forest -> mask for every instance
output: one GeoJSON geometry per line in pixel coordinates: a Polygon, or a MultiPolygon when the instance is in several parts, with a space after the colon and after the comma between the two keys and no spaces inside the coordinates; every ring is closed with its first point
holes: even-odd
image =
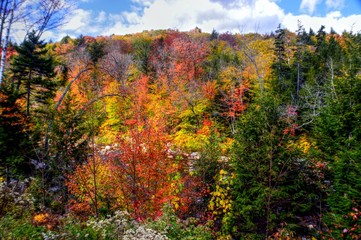
{"type": "Polygon", "coordinates": [[[299,22],[298,31],[292,32],[280,26],[270,34],[217,32],[205,33],[199,28],[186,32],[171,29],[146,31],[125,35],[64,37],[60,42],[45,42],[36,31],[30,31],[22,43],[9,43],[6,55],[6,66],[0,88],[0,239],[361,239],[361,34],[350,32],[337,33],[324,27],[317,30],[305,29],[299,22]]]}

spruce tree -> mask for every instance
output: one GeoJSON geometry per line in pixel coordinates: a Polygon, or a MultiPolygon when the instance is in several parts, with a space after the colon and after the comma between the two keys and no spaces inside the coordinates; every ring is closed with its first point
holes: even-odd
{"type": "Polygon", "coordinates": [[[345,74],[334,79],[334,84],[335,88],[330,87],[325,98],[325,106],[321,111],[319,116],[316,120],[313,130],[319,152],[328,163],[332,173],[330,179],[332,186],[330,190],[330,194],[327,200],[329,208],[326,217],[327,226],[333,229],[333,236],[353,234],[353,236],[360,236],[361,232],[361,227],[358,220],[352,217],[347,217],[347,215],[356,209],[360,209],[361,203],[361,127],[361,103],[360,99],[361,91],[361,79],[358,73],[361,62],[359,57],[361,53],[361,37],[345,34],[345,48],[341,53],[343,61],[342,72],[345,74]],[[354,229],[353,233],[350,229],[354,229]]]}
{"type": "Polygon", "coordinates": [[[54,197],[58,198],[61,197],[64,201],[61,205],[53,206],[53,210],[60,211],[64,211],[68,196],[67,187],[66,189],[64,175],[70,174],[75,168],[86,160],[89,149],[88,143],[88,139],[84,137],[88,132],[84,125],[85,121],[78,106],[79,104],[70,91],[65,98],[60,109],[54,113],[54,122],[51,126],[49,136],[51,144],[47,154],[49,156],[47,162],[48,168],[46,173],[47,177],[45,184],[47,189],[49,189],[46,200],[50,201],[54,197]]]}
{"type": "Polygon", "coordinates": [[[26,115],[29,117],[32,110],[39,110],[43,106],[47,104],[49,99],[52,99],[55,95],[56,82],[54,80],[55,75],[54,70],[54,61],[52,57],[47,54],[46,43],[40,40],[35,31],[28,33],[28,35],[21,45],[15,48],[18,54],[13,60],[11,66],[11,71],[13,75],[13,90],[18,94],[25,96],[26,102],[26,115]]]}
{"type": "Polygon", "coordinates": [[[276,31],[274,46],[274,53],[276,57],[276,58],[272,66],[273,73],[275,77],[275,81],[276,79],[278,81],[273,84],[278,87],[276,89],[275,87],[276,93],[277,93],[281,96],[283,96],[289,99],[288,92],[292,89],[288,87],[290,78],[290,68],[287,61],[286,50],[286,41],[285,43],[286,35],[286,30],[282,28],[281,29],[281,25],[279,25],[276,31]]]}
{"type": "Polygon", "coordinates": [[[307,231],[307,227],[300,223],[301,219],[317,217],[319,201],[318,196],[320,192],[319,178],[313,170],[315,166],[300,149],[297,144],[297,114],[293,110],[292,106],[281,106],[280,100],[268,93],[258,98],[254,102],[241,117],[236,136],[234,148],[234,154],[231,163],[235,173],[233,195],[234,201],[233,208],[233,224],[230,228],[235,238],[263,239],[270,237],[275,230],[283,228],[301,234],[307,231]]]}

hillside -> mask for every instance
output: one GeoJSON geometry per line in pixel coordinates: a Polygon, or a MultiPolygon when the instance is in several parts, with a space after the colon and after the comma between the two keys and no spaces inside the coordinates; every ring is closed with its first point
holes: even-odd
{"type": "Polygon", "coordinates": [[[361,115],[361,35],[350,32],[339,33],[326,33],[323,27],[316,32],[304,30],[300,25],[296,33],[280,28],[270,35],[255,34],[204,33],[198,28],[188,32],[172,30],[157,30],[121,36],[117,35],[93,37],[83,36],[73,39],[67,36],[57,43],[45,43],[34,33],[30,33],[22,43],[9,48],[4,79],[0,87],[0,239],[141,239],[214,239],[361,239],[360,211],[361,201],[361,132],[360,127],[361,115]]]}

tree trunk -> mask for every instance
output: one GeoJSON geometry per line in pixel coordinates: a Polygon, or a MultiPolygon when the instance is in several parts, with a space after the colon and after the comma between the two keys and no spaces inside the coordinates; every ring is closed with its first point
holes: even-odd
{"type": "Polygon", "coordinates": [[[46,205],[46,196],[45,181],[45,165],[44,160],[42,157],[41,166],[41,171],[42,183],[41,181],[42,187],[42,196],[43,206],[45,209],[46,205]]]}
{"type": "MultiPolygon", "coordinates": [[[[10,17],[7,28],[6,29],[6,34],[2,47],[1,59],[0,64],[0,85],[1,85],[3,77],[5,67],[6,57],[7,47],[9,39],[11,26],[13,21],[14,15],[14,11],[16,4],[16,0],[12,0],[12,8],[10,11],[10,17]]],[[[4,9],[4,16],[5,18],[5,13],[6,7],[4,9]]],[[[6,19],[2,19],[2,24],[4,24],[4,20],[6,19]]],[[[7,4],[9,2],[6,2],[6,6],[7,4]]],[[[2,37],[1,34],[0,37],[2,37]]]]}
{"type": "Polygon", "coordinates": [[[266,238],[264,239],[268,239],[269,231],[270,222],[271,208],[272,189],[272,183],[271,178],[272,178],[271,174],[272,170],[272,159],[271,157],[269,164],[269,168],[268,185],[268,193],[266,205],[266,238]]]}
{"type": "Polygon", "coordinates": [[[1,0],[0,12],[1,16],[0,17],[1,17],[0,32],[0,47],[4,47],[2,45],[3,37],[3,33],[6,19],[7,13],[7,8],[9,1],[10,0],[1,0]]]}
{"type": "Polygon", "coordinates": [[[92,171],[93,175],[93,179],[94,189],[93,187],[94,195],[94,208],[96,217],[98,220],[99,215],[98,214],[98,200],[97,193],[98,195],[97,188],[97,172],[98,174],[97,163],[95,157],[96,152],[95,149],[95,144],[94,127],[94,109],[93,107],[91,112],[92,120],[92,155],[93,167],[92,171]]]}
{"type": "Polygon", "coordinates": [[[271,203],[273,191],[272,186],[272,178],[273,160],[273,150],[271,150],[270,155],[269,164],[268,183],[268,192],[266,206],[266,224],[265,239],[268,239],[269,235],[269,230],[271,218],[271,203]]]}
{"type": "Polygon", "coordinates": [[[337,94],[335,89],[334,80],[335,77],[334,72],[334,67],[333,60],[334,59],[330,58],[327,64],[331,72],[331,83],[332,93],[332,97],[337,99],[337,94]]]}
{"type": "Polygon", "coordinates": [[[29,117],[30,115],[30,99],[31,87],[31,83],[30,85],[31,81],[32,73],[31,70],[28,77],[27,86],[27,101],[26,116],[29,117]]]}
{"type": "Polygon", "coordinates": [[[9,187],[10,183],[10,179],[9,166],[6,166],[6,186],[9,187]]]}
{"type": "Polygon", "coordinates": [[[297,80],[296,93],[296,97],[297,101],[299,99],[300,83],[300,63],[298,60],[297,67],[297,80]]]}

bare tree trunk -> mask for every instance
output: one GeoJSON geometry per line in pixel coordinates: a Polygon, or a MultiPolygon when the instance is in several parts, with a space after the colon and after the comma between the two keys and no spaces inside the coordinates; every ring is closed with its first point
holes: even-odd
{"type": "Polygon", "coordinates": [[[334,75],[334,68],[333,59],[331,58],[329,58],[329,60],[327,64],[331,72],[331,84],[332,92],[333,94],[331,95],[337,99],[337,94],[335,89],[334,80],[335,76],[334,75]]]}
{"type": "Polygon", "coordinates": [[[297,80],[296,93],[296,97],[297,101],[299,99],[300,83],[300,63],[298,60],[297,67],[297,80]]]}
{"type": "Polygon", "coordinates": [[[1,22],[0,27],[0,47],[4,47],[2,45],[3,37],[3,33],[6,20],[7,14],[8,14],[7,11],[9,0],[1,0],[0,11],[1,22]]]}
{"type": "MultiPolygon", "coordinates": [[[[42,0],[34,2],[36,6],[35,8],[34,6],[35,12],[30,11],[20,15],[16,17],[15,21],[24,20],[25,23],[30,22],[31,24],[27,25],[27,31],[28,33],[34,29],[36,29],[40,38],[43,32],[47,30],[56,28],[60,26],[65,23],[65,17],[70,9],[70,5],[66,1],[58,0],[42,0]],[[38,19],[33,19],[35,15],[38,19]]],[[[26,0],[19,1],[18,5],[16,0],[0,0],[0,17],[1,21],[0,26],[0,46],[2,50],[0,65],[0,84],[2,83],[4,74],[7,46],[9,41],[10,33],[14,20],[14,13],[16,9],[20,9],[18,6],[26,0]],[[12,6],[8,11],[8,4],[12,1],[12,6]],[[8,24],[5,30],[4,26],[8,17],[8,24]],[[6,30],[5,36],[3,39],[3,31],[6,30]]]]}
{"type": "MultiPolygon", "coordinates": [[[[6,29],[6,35],[3,43],[1,56],[0,67],[0,86],[2,83],[3,75],[4,73],[6,56],[8,41],[9,41],[10,31],[14,16],[14,12],[16,4],[16,0],[12,0],[12,7],[10,11],[10,17],[7,28],[6,29]]],[[[4,16],[6,15],[5,10],[6,12],[6,8],[4,8],[4,16]]],[[[7,6],[7,3],[6,4],[7,6]]]]}

